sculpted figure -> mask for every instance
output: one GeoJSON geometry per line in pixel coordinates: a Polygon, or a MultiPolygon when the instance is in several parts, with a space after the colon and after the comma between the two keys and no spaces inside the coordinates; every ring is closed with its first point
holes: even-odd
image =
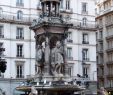
{"type": "Polygon", "coordinates": [[[38,64],[38,74],[42,74],[42,72],[44,68],[44,52],[41,45],[38,45],[36,55],[36,60],[38,64]]]}
{"type": "Polygon", "coordinates": [[[51,56],[51,62],[52,68],[52,72],[54,75],[57,74],[62,74],[63,72],[63,65],[64,61],[63,56],[63,49],[59,40],[58,42],[57,40],[55,48],[52,49],[51,56]]]}

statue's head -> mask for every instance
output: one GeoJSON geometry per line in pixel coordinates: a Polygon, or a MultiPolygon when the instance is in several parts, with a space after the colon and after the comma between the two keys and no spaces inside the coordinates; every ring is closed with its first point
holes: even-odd
{"type": "Polygon", "coordinates": [[[59,41],[56,42],[56,46],[57,48],[61,47],[61,42],[59,41]]]}

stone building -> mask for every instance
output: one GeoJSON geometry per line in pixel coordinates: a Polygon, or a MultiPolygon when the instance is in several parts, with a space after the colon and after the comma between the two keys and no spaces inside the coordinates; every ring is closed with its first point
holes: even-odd
{"type": "MultiPolygon", "coordinates": [[[[7,69],[5,73],[4,74],[0,73],[0,86],[1,92],[5,93],[7,95],[17,95],[21,92],[18,92],[14,89],[19,85],[23,85],[23,81],[24,81],[30,76],[34,76],[37,71],[37,67],[35,64],[35,45],[34,32],[29,29],[29,27],[34,19],[38,19],[39,16],[41,11],[41,5],[39,0],[1,0],[0,5],[0,44],[5,48],[5,52],[4,53],[7,63],[7,69]]],[[[93,82],[97,81],[96,72],[96,42],[95,21],[95,0],[61,0],[60,9],[62,19],[63,19],[68,22],[72,22],[75,26],[68,31],[68,36],[66,41],[67,43],[67,54],[67,61],[69,64],[68,72],[69,76],[71,76],[76,77],[77,75],[88,79],[88,81],[93,82]]]]}
{"type": "Polygon", "coordinates": [[[101,1],[97,1],[96,6],[97,4],[97,15],[96,19],[98,31],[97,32],[97,58],[98,74],[98,86],[99,88],[103,87],[107,90],[112,92],[113,91],[112,86],[113,88],[113,63],[112,65],[113,57],[113,52],[112,48],[113,44],[112,45],[113,41],[113,23],[112,25],[113,21],[113,12],[112,8],[113,4],[113,0],[99,0],[101,1]]]}

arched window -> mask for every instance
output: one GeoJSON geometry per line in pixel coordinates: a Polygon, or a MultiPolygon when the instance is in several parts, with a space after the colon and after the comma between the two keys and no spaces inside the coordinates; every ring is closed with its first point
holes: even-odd
{"type": "Polygon", "coordinates": [[[18,11],[17,14],[17,19],[22,19],[23,17],[23,12],[22,11],[18,11]]]}
{"type": "Polygon", "coordinates": [[[0,17],[2,15],[3,11],[2,7],[1,9],[0,7],[0,17]]]}
{"type": "Polygon", "coordinates": [[[83,25],[87,25],[87,18],[85,17],[81,20],[83,20],[83,25]]]}

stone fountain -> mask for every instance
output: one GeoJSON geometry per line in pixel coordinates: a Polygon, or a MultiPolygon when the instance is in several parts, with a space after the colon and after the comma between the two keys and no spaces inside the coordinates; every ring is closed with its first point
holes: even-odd
{"type": "Polygon", "coordinates": [[[20,86],[15,89],[26,92],[26,94],[24,95],[27,95],[27,93],[34,93],[37,95],[72,95],[75,93],[73,92],[84,90],[84,87],[76,84],[76,80],[75,79],[68,76],[67,71],[68,64],[66,60],[66,43],[65,39],[67,38],[67,32],[69,28],[73,26],[74,25],[66,22],[65,22],[60,14],[59,8],[60,6],[60,0],[40,0],[42,7],[42,12],[40,15],[39,19],[33,21],[33,22],[30,28],[31,29],[35,32],[36,46],[36,62],[38,70],[37,75],[36,73],[35,77],[32,77],[32,82],[29,82],[28,85],[20,86]]]}

